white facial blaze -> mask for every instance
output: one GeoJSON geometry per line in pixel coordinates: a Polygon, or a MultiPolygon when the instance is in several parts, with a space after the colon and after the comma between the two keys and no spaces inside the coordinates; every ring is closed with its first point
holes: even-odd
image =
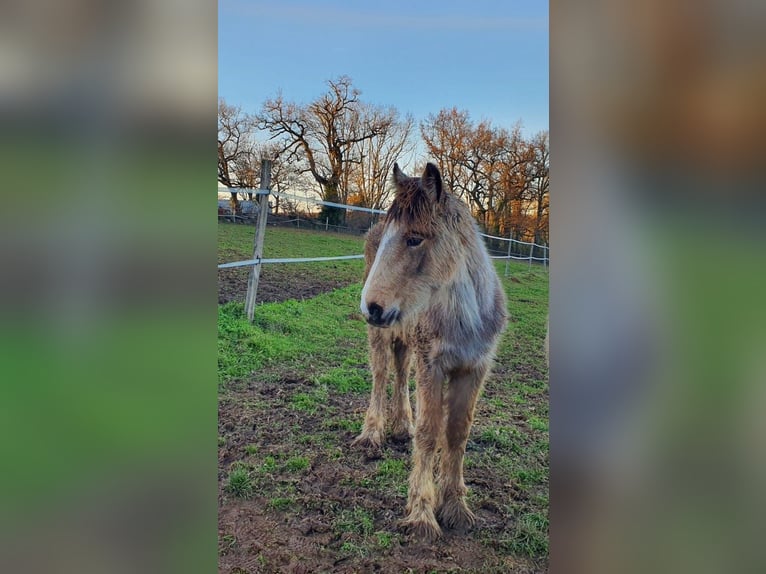
{"type": "Polygon", "coordinates": [[[376,256],[365,283],[363,289],[361,296],[360,309],[365,317],[369,316],[369,311],[366,300],[369,287],[372,283],[378,270],[380,261],[385,250],[391,239],[396,233],[395,225],[389,225],[381,239],[381,241],[377,251],[376,256]]]}

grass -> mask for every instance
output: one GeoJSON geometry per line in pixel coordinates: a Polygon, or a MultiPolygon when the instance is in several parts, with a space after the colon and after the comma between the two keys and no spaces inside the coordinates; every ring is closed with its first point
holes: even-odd
{"type": "Polygon", "coordinates": [[[285,464],[285,468],[288,472],[295,473],[305,470],[309,467],[309,460],[307,457],[299,456],[288,459],[285,464]]]}
{"type": "Polygon", "coordinates": [[[277,497],[269,499],[269,506],[276,510],[285,510],[292,506],[295,502],[292,498],[284,497],[277,497]]]}
{"type": "MultiPolygon", "coordinates": [[[[242,304],[230,303],[219,306],[218,376],[222,400],[252,401],[253,396],[247,390],[249,382],[301,381],[274,401],[253,402],[248,408],[257,415],[279,406],[292,415],[284,429],[286,444],[278,451],[267,443],[251,443],[244,447],[245,456],[264,456],[252,467],[272,511],[303,508],[300,498],[284,492],[284,485],[309,478],[308,470],[320,464],[323,457],[344,465],[348,455],[343,436],[360,432],[364,412],[333,407],[331,399],[365,405],[370,388],[367,354],[366,328],[357,311],[361,287],[361,264],[353,284],[310,299],[258,305],[252,326],[244,316],[242,304]],[[307,433],[300,422],[308,418],[317,421],[314,433],[307,433]]],[[[511,277],[503,277],[505,263],[496,264],[508,297],[509,325],[498,346],[496,364],[481,397],[466,457],[466,477],[472,506],[485,501],[507,510],[507,526],[498,532],[479,529],[475,536],[503,553],[537,560],[548,555],[548,459],[549,455],[547,367],[542,345],[547,312],[548,270],[523,263],[510,264],[511,277]],[[507,486],[471,487],[471,477],[480,475],[489,484],[507,486]]],[[[398,540],[398,532],[374,524],[373,514],[367,509],[319,502],[337,536],[346,535],[334,548],[349,556],[378,555],[398,540]]],[[[269,228],[266,243],[276,250],[266,256],[286,256],[361,253],[361,239],[269,228]],[[333,251],[326,251],[327,244],[312,244],[312,237],[333,244],[333,251]]],[[[376,491],[383,497],[400,499],[406,496],[409,454],[386,454],[367,475],[348,476],[347,484],[376,491]]],[[[252,227],[228,225],[218,254],[230,260],[251,254],[252,227]],[[235,255],[233,241],[238,234],[244,244],[235,255]]],[[[318,267],[311,267],[311,273],[325,273],[318,267]]]]}
{"type": "Polygon", "coordinates": [[[535,416],[531,416],[527,421],[530,427],[535,430],[546,432],[548,432],[548,425],[547,421],[535,416]]]}
{"type": "Polygon", "coordinates": [[[350,390],[366,390],[369,385],[360,378],[359,369],[348,364],[350,358],[355,365],[366,365],[366,331],[362,320],[349,320],[349,311],[356,309],[362,285],[356,284],[304,301],[288,301],[258,305],[254,324],[248,324],[242,303],[230,303],[220,306],[218,312],[218,364],[219,382],[223,384],[246,377],[267,366],[279,363],[281,371],[290,370],[314,375],[317,381],[343,392],[350,390]]]}
{"type": "Polygon", "coordinates": [[[367,370],[363,369],[344,367],[331,369],[318,378],[318,382],[332,387],[341,393],[345,393],[351,391],[365,391],[369,390],[370,386],[367,375],[367,370]]]}
{"type": "Polygon", "coordinates": [[[513,530],[513,536],[507,539],[501,540],[501,546],[506,548],[516,554],[535,556],[546,555],[548,552],[548,529],[549,525],[547,517],[541,514],[535,513],[526,513],[517,517],[513,530]]]}
{"type": "Polygon", "coordinates": [[[276,459],[272,456],[266,456],[260,468],[261,472],[266,474],[275,472],[277,470],[277,466],[276,459]]]}
{"type": "Polygon", "coordinates": [[[237,540],[235,536],[230,534],[220,536],[219,547],[219,553],[224,554],[233,549],[237,546],[237,540]]]}
{"type": "Polygon", "coordinates": [[[293,395],[290,402],[293,409],[313,414],[327,401],[327,391],[325,387],[318,387],[309,393],[300,392],[293,395]]]}
{"type": "Polygon", "coordinates": [[[247,499],[251,497],[253,493],[253,485],[248,469],[241,466],[236,466],[231,471],[228,478],[227,491],[237,497],[247,499]]]}
{"type": "Polygon", "coordinates": [[[367,555],[367,549],[363,546],[347,541],[342,544],[340,548],[341,553],[345,555],[353,555],[361,557],[367,555]]]}
{"type": "MultiPolygon", "coordinates": [[[[308,257],[354,255],[363,253],[364,239],[360,236],[312,231],[292,228],[267,226],[264,244],[263,258],[308,257]]],[[[349,260],[345,261],[320,262],[272,267],[279,273],[298,275],[310,274],[322,281],[332,280],[350,283],[358,281],[363,271],[363,260],[349,260]]],[[[219,223],[218,228],[218,262],[221,263],[248,259],[252,258],[254,234],[254,227],[250,225],[219,223]]]]}
{"type": "Polygon", "coordinates": [[[377,546],[383,549],[388,549],[391,545],[394,538],[394,535],[388,532],[383,531],[379,531],[375,533],[376,542],[377,546]]]}
{"type": "Polygon", "coordinates": [[[396,494],[406,496],[407,492],[407,488],[408,470],[403,460],[399,459],[384,459],[378,465],[375,480],[381,487],[393,490],[396,494]]]}
{"type": "Polygon", "coordinates": [[[359,507],[355,507],[349,510],[343,510],[334,522],[333,527],[334,531],[341,536],[344,533],[353,533],[366,538],[372,535],[374,531],[374,527],[372,515],[364,509],[359,507]]]}

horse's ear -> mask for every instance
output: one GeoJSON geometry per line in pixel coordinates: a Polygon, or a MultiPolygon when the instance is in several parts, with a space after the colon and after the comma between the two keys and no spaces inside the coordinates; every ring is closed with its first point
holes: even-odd
{"type": "Polygon", "coordinates": [[[428,162],[421,177],[421,187],[428,192],[432,199],[433,200],[438,202],[442,196],[442,181],[440,173],[436,165],[435,164],[428,162]]]}
{"type": "Polygon", "coordinates": [[[408,177],[404,174],[396,162],[393,167],[393,177],[394,183],[398,186],[402,185],[408,177]]]}

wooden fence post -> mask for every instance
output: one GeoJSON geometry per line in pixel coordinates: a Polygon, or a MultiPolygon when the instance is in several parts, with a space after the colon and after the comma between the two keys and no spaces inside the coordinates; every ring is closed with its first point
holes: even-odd
{"type": "Polygon", "coordinates": [[[530,246],[529,261],[529,267],[531,270],[531,266],[533,258],[534,249],[535,245],[533,241],[530,246]]]}
{"type": "Polygon", "coordinates": [[[262,256],[268,210],[268,202],[271,173],[271,160],[263,159],[261,162],[261,183],[259,191],[259,210],[254,243],[253,259],[258,262],[252,266],[248,281],[247,293],[245,303],[245,310],[249,321],[253,322],[257,290],[261,267],[260,260],[262,256]]]}
{"type": "Polygon", "coordinates": [[[512,232],[509,232],[508,252],[507,255],[505,270],[505,277],[509,277],[509,270],[511,254],[512,244],[512,232]]]}

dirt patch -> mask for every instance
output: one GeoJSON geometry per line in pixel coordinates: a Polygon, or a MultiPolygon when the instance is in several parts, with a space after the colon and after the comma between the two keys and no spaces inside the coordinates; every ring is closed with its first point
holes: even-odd
{"type": "MultiPolygon", "coordinates": [[[[303,300],[346,286],[351,282],[340,279],[331,279],[308,272],[303,271],[295,272],[283,266],[271,265],[264,265],[259,280],[258,290],[256,298],[256,303],[284,301],[290,299],[303,300]]],[[[218,270],[218,303],[222,304],[234,301],[244,301],[247,291],[249,269],[236,268],[218,270]]]]}
{"type": "MultiPolygon", "coordinates": [[[[367,394],[329,392],[299,378],[285,378],[275,382],[253,381],[222,393],[219,404],[219,569],[222,573],[288,572],[297,573],[332,572],[374,572],[389,573],[438,571],[511,572],[528,573],[545,571],[546,565],[517,557],[505,547],[512,518],[505,509],[526,495],[504,473],[491,465],[477,464],[466,469],[466,482],[471,492],[469,501],[479,521],[470,533],[445,532],[445,537],[434,545],[411,539],[399,530],[398,521],[405,516],[406,478],[410,468],[410,444],[387,442],[381,458],[370,458],[350,446],[367,407],[367,394]],[[252,496],[248,499],[235,497],[227,489],[229,473],[237,467],[246,468],[253,484],[252,496]]],[[[468,456],[481,461],[480,453],[492,451],[475,430],[468,445],[468,456]]],[[[480,408],[477,419],[484,416],[480,408]]]]}

